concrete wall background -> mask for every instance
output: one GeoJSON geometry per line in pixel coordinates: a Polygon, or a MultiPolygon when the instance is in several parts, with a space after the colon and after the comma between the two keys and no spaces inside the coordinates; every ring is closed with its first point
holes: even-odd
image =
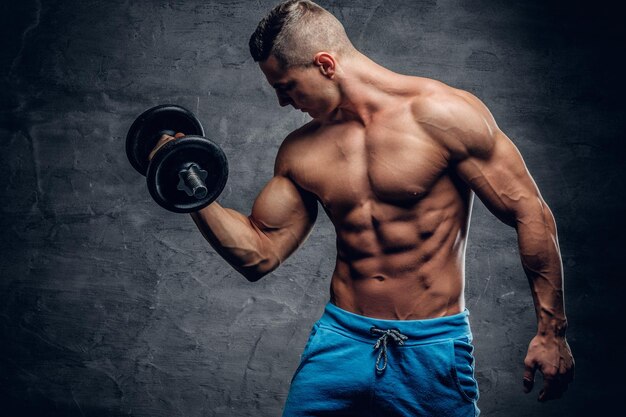
{"type": "MultiPolygon", "coordinates": [[[[278,416],[311,325],[319,316],[326,301],[335,253],[333,227],[321,210],[315,230],[304,246],[275,273],[252,285],[239,276],[205,243],[188,216],[166,212],[151,201],[142,178],[130,167],[124,152],[124,136],[135,117],[146,108],[166,101],[183,105],[198,113],[210,137],[223,144],[232,172],[220,203],[248,214],[254,198],[271,175],[274,156],[284,136],[307,120],[305,115],[277,107],[273,93],[247,52],[247,38],[274,1],[151,1],[27,0],[0,6],[6,22],[0,50],[0,133],[5,148],[0,154],[1,245],[0,280],[0,416],[278,416]]],[[[343,21],[357,48],[397,72],[435,78],[478,95],[490,107],[500,126],[514,140],[557,220],[566,280],[566,301],[570,327],[568,337],[577,361],[577,380],[562,400],[541,405],[535,401],[541,379],[531,395],[522,394],[523,357],[535,329],[531,297],[519,259],[515,231],[498,222],[476,199],[467,254],[467,302],[474,331],[483,416],[588,416],[625,404],[620,317],[624,318],[623,293],[624,172],[623,29],[616,9],[572,2],[463,0],[377,1],[319,1],[343,21]]]]}

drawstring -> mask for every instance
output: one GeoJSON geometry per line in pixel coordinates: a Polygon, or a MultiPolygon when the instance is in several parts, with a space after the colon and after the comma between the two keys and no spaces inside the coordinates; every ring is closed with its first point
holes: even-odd
{"type": "Polygon", "coordinates": [[[380,349],[375,365],[377,373],[383,373],[386,368],[387,364],[387,345],[389,337],[397,345],[403,345],[404,341],[409,338],[398,331],[400,330],[394,329],[390,329],[384,330],[373,327],[370,329],[370,333],[374,335],[380,335],[374,346],[374,351],[380,349]],[[379,367],[380,360],[383,359],[383,366],[379,367]]]}

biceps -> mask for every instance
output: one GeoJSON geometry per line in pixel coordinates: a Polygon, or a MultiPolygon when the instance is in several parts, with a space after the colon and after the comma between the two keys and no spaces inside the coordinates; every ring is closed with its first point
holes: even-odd
{"type": "Polygon", "coordinates": [[[514,227],[527,216],[542,206],[543,200],[538,189],[527,168],[519,151],[506,135],[497,131],[493,146],[489,152],[476,156],[470,156],[457,163],[457,172],[468,184],[490,211],[506,224],[514,227]]]}
{"type": "Polygon", "coordinates": [[[258,228],[261,238],[271,247],[271,251],[279,258],[281,262],[306,240],[315,222],[317,215],[317,201],[313,195],[297,187],[289,178],[282,176],[275,176],[263,189],[254,203],[250,217],[251,222],[258,228]]]}

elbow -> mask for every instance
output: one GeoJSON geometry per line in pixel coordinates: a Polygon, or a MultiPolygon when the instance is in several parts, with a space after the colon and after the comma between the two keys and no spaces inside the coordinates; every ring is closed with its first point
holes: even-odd
{"type": "Polygon", "coordinates": [[[241,275],[242,275],[250,282],[254,282],[258,281],[262,278],[275,270],[280,264],[280,262],[275,262],[268,260],[266,260],[258,264],[250,266],[244,266],[237,268],[241,275]]]}
{"type": "Polygon", "coordinates": [[[518,229],[523,226],[540,225],[544,228],[552,229],[556,229],[554,217],[548,205],[539,197],[534,201],[521,207],[515,214],[514,218],[515,228],[518,229]]]}
{"type": "Polygon", "coordinates": [[[244,277],[247,281],[251,282],[255,282],[260,280],[262,277],[266,275],[267,274],[256,273],[239,271],[244,277]]]}
{"type": "Polygon", "coordinates": [[[267,273],[264,273],[255,266],[253,265],[239,265],[231,264],[237,272],[243,276],[247,281],[251,282],[255,282],[261,279],[267,273]]]}

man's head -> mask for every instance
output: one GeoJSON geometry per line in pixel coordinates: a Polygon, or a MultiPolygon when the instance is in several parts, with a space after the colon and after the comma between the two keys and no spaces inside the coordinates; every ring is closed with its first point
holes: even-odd
{"type": "Polygon", "coordinates": [[[339,105],[339,88],[333,81],[337,67],[337,60],[351,55],[356,52],[342,25],[331,13],[309,0],[289,0],[274,7],[267,16],[262,19],[250,39],[250,51],[255,61],[259,63],[270,84],[275,88],[281,106],[292,105],[296,108],[303,109],[314,117],[329,113],[339,105]]]}
{"type": "Polygon", "coordinates": [[[256,62],[266,61],[270,55],[274,55],[283,70],[295,66],[313,66],[313,56],[318,52],[325,51],[336,55],[349,54],[355,49],[347,36],[343,26],[332,14],[310,0],[289,0],[275,6],[259,23],[249,42],[250,52],[256,62]]]}

